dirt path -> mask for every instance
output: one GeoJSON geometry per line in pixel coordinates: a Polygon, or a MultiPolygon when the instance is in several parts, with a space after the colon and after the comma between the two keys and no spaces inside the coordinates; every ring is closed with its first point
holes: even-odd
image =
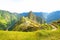
{"type": "Polygon", "coordinates": [[[57,27],[51,24],[50,24],[53,29],[51,30],[53,31],[57,30],[57,27]]]}

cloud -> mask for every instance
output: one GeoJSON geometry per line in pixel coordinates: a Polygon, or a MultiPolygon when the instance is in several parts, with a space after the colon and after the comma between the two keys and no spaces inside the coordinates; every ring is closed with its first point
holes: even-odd
{"type": "Polygon", "coordinates": [[[33,11],[44,12],[49,12],[57,10],[60,10],[60,0],[0,0],[0,9],[5,10],[7,10],[13,12],[27,12],[31,10],[33,11]]]}

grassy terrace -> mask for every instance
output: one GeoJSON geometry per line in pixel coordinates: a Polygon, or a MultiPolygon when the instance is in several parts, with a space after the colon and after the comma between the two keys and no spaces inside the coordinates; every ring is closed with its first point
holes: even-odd
{"type": "Polygon", "coordinates": [[[23,32],[11,31],[0,31],[0,40],[60,40],[60,30],[53,31],[41,30],[42,31],[38,30],[40,31],[30,32],[23,32]]]}

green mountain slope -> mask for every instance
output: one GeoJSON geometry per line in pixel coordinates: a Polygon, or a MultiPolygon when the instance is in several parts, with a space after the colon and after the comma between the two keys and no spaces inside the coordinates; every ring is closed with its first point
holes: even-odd
{"type": "Polygon", "coordinates": [[[0,10],[0,29],[3,29],[4,30],[8,27],[13,25],[15,21],[16,22],[17,21],[19,17],[18,16],[15,12],[15,14],[8,12],[9,11],[0,10]]]}

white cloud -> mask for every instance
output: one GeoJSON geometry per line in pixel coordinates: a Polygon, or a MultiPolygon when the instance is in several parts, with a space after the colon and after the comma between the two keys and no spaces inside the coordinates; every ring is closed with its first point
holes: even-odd
{"type": "Polygon", "coordinates": [[[33,11],[44,12],[49,12],[57,10],[60,10],[60,0],[0,0],[0,9],[5,10],[7,10],[13,12],[27,12],[31,10],[33,11]]]}

